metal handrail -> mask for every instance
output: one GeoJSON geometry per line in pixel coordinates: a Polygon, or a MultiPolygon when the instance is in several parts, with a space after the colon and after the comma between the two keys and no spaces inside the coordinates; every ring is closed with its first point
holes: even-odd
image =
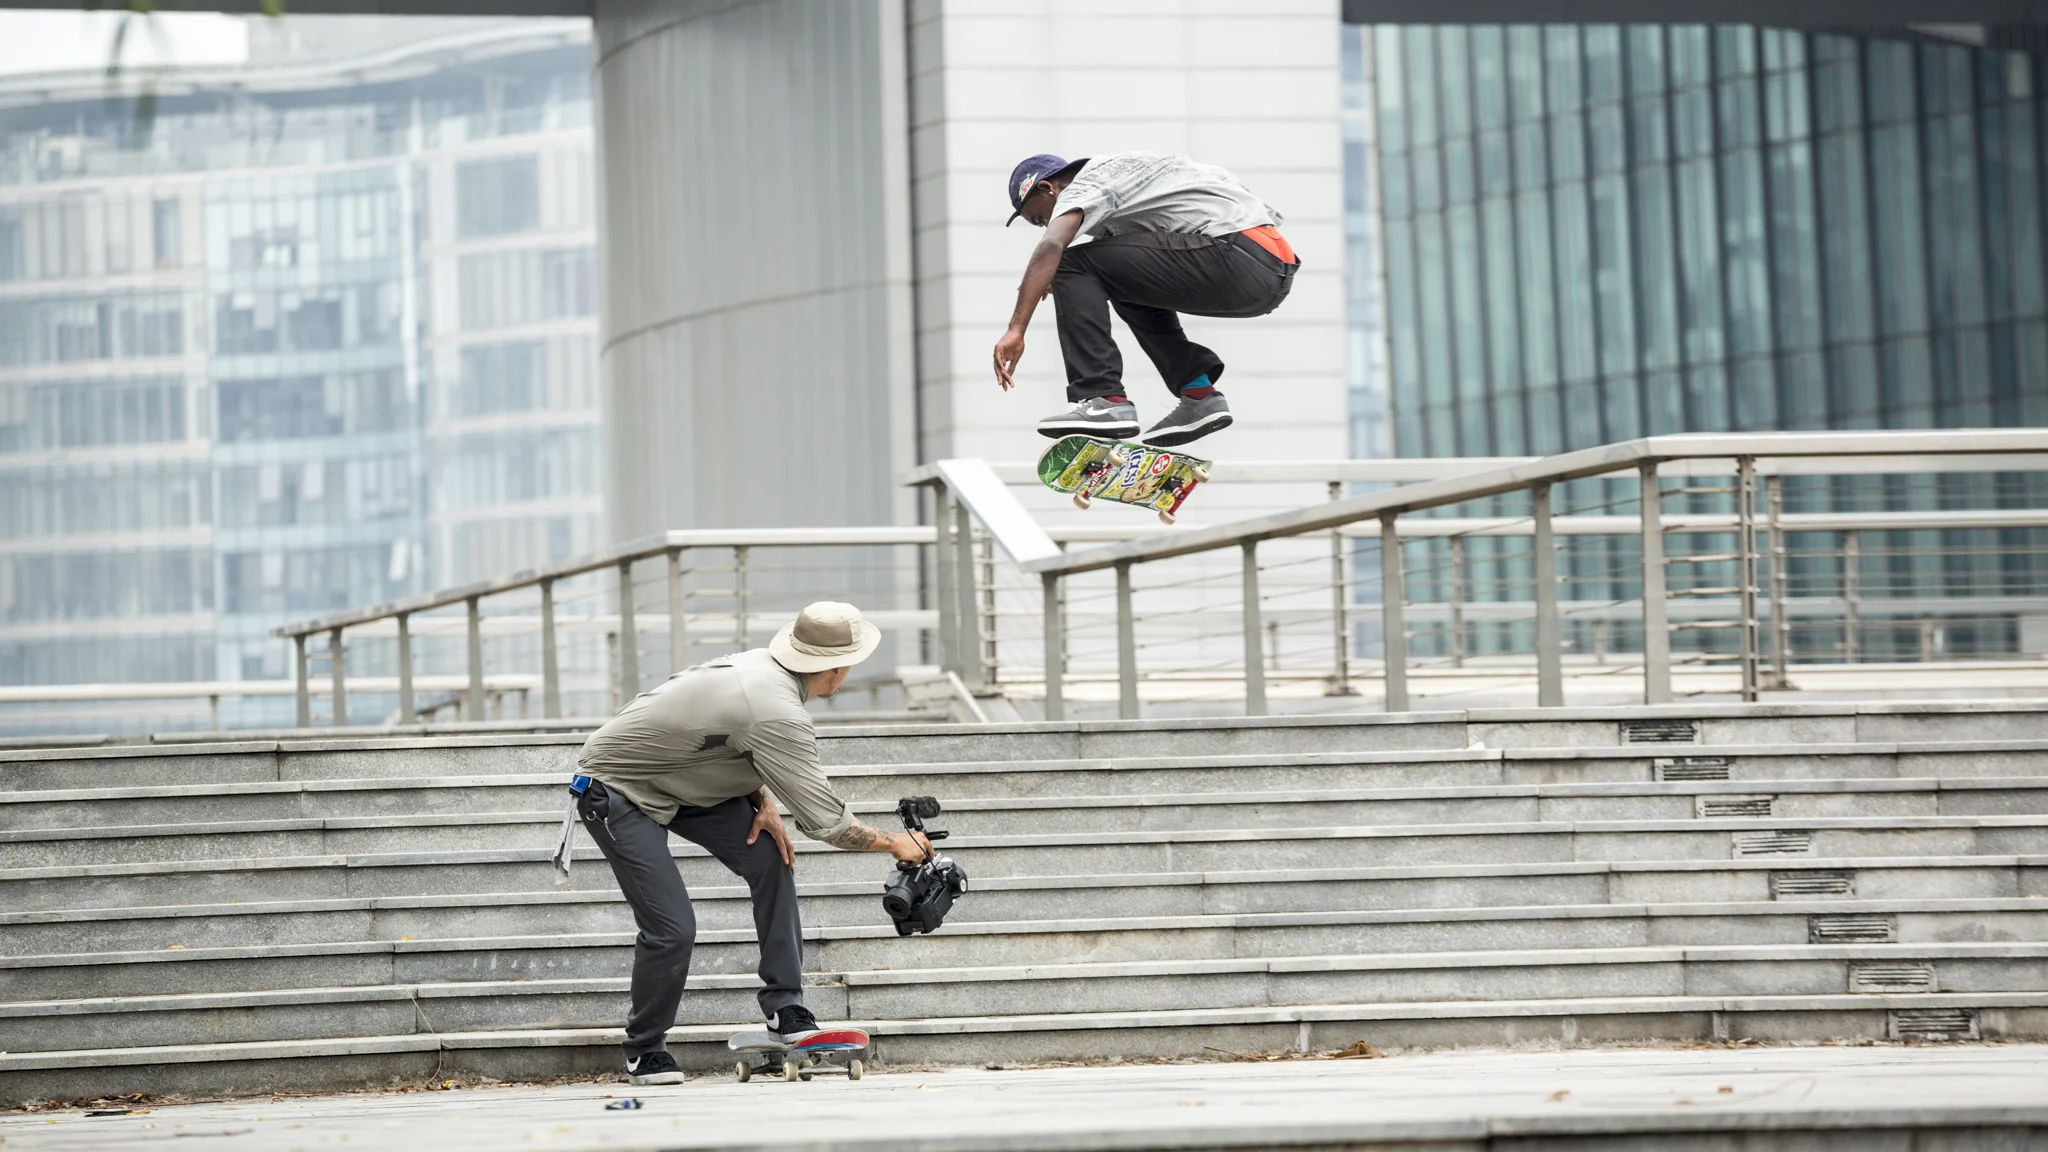
{"type": "Polygon", "coordinates": [[[1161,534],[1120,544],[1081,550],[1019,565],[1042,576],[1062,576],[1216,550],[1264,540],[1327,531],[1359,520],[1379,519],[1625,471],[1656,467],[1670,461],[1780,457],[1998,456],[2048,452],[2048,429],[1722,434],[1692,434],[1650,437],[1429,481],[1193,531],[1161,534]]]}
{"type": "MultiPolygon", "coordinates": [[[[1042,528],[1008,489],[1036,479],[1030,465],[945,460],[907,473],[904,482],[934,488],[934,525],[857,528],[677,530],[498,578],[285,624],[273,632],[295,643],[294,681],[301,725],[310,720],[308,638],[323,633],[336,654],[345,629],[396,630],[400,723],[412,718],[412,617],[464,604],[468,645],[466,708],[473,719],[484,709],[482,600],[531,588],[539,592],[544,717],[561,715],[554,592],[560,580],[609,570],[618,573],[616,631],[623,637],[665,623],[675,666],[687,655],[690,629],[707,617],[685,611],[682,553],[702,547],[733,550],[735,617],[746,621],[746,555],[757,548],[930,546],[935,577],[923,612],[936,612],[939,662],[974,694],[994,692],[994,559],[974,545],[992,541],[1044,586],[1046,717],[1061,718],[1060,677],[1065,655],[1062,580],[1079,573],[1116,569],[1121,714],[1137,715],[1131,572],[1138,564],[1236,547],[1243,550],[1246,709],[1265,712],[1257,546],[1264,540],[1327,533],[1331,538],[1332,591],[1339,650],[1335,686],[1347,683],[1346,537],[1379,532],[1388,708],[1407,708],[1399,541],[1419,537],[1534,536],[1539,703],[1562,702],[1555,538],[1563,534],[1641,534],[1644,540],[1645,697],[1653,703],[1669,698],[1670,660],[1661,539],[1669,532],[1727,532],[1738,536],[1746,695],[1754,692],[1758,492],[1768,491],[1774,550],[1785,532],[2045,527],[2048,509],[1814,513],[1784,513],[1778,497],[1776,476],[2048,470],[2048,429],[1899,432],[1705,434],[1653,437],[1543,458],[1378,461],[1272,461],[1217,465],[1217,482],[1328,484],[1331,501],[1237,522],[1169,531],[1090,524],[1042,528]],[[1639,472],[1645,496],[1641,516],[1551,515],[1550,492],[1555,484],[1631,471],[1639,472]],[[1662,515],[1657,475],[1726,475],[1732,464],[1736,481],[1713,490],[1737,497],[1736,512],[1662,515]],[[634,620],[634,564],[666,557],[668,613],[634,620]],[[1517,492],[1530,494],[1527,516],[1415,517],[1411,513],[1517,492]],[[1346,482],[1398,483],[1416,482],[1347,498],[1346,482]]],[[[616,651],[620,684],[639,683],[640,645],[624,642],[616,651]]],[[[337,722],[345,722],[347,676],[341,659],[330,660],[337,722]]]]}
{"type": "MultiPolygon", "coordinates": [[[[1538,705],[1563,704],[1562,654],[1552,490],[1556,484],[1634,471],[1641,486],[1639,518],[1584,517],[1569,526],[1585,532],[1630,531],[1642,537],[1644,697],[1648,704],[1671,700],[1670,622],[1667,617],[1663,544],[1666,531],[1727,531],[1737,535],[1744,699],[1757,698],[1761,646],[1756,631],[1757,494],[1767,491],[1772,548],[1780,552],[1787,532],[1836,529],[2031,527],[2048,520],[2041,510],[1904,513],[1783,514],[1776,476],[2048,470],[2048,429],[1723,434],[1715,433],[1649,437],[1537,459],[1520,458],[1469,469],[1473,461],[1433,462],[1433,479],[1346,498],[1332,482],[1332,501],[1210,527],[1160,533],[1119,543],[1019,559],[1018,568],[1041,577],[1043,592],[1045,709],[1048,720],[1063,717],[1061,678],[1067,654],[1061,582],[1069,576],[1115,569],[1120,716],[1134,719],[1139,713],[1131,574],[1134,565],[1240,547],[1246,713],[1266,712],[1264,643],[1257,548],[1265,540],[1316,534],[1352,535],[1360,522],[1379,522],[1386,709],[1408,710],[1401,538],[1410,535],[1528,534],[1533,537],[1538,705]],[[1683,475],[1725,474],[1732,461],[1736,480],[1722,490],[1737,500],[1734,515],[1676,517],[1664,524],[1659,469],[1683,475]],[[1404,515],[1512,493],[1528,493],[1532,510],[1527,517],[1457,518],[1401,523],[1404,515]]],[[[970,559],[963,550],[940,565],[942,647],[964,670],[978,667],[963,633],[972,615],[960,589],[969,587],[970,559]]],[[[964,533],[970,513],[995,504],[1004,519],[1014,511],[983,489],[969,501],[948,487],[947,462],[906,475],[905,482],[935,487],[942,521],[956,516],[964,533]]],[[[1240,465],[1241,480],[1303,480],[1318,475],[1316,463],[1240,465]]],[[[1349,642],[1341,594],[1345,556],[1334,550],[1339,682],[1344,681],[1349,642]]],[[[1785,622],[1772,625],[1773,668],[1786,667],[1785,622]]],[[[979,463],[980,473],[1028,482],[1029,470],[979,463]]],[[[1391,468],[1374,479],[1399,480],[1403,474],[1391,468]]],[[[1782,583],[1782,565],[1773,565],[1773,581],[1782,583]]],[[[1231,475],[1219,464],[1216,479],[1231,475]]]]}
{"type": "Polygon", "coordinates": [[[589,554],[496,578],[283,625],[272,630],[272,636],[295,638],[452,605],[616,567],[621,564],[664,556],[671,550],[707,547],[778,547],[930,544],[934,533],[930,527],[905,527],[673,530],[589,554]]]}

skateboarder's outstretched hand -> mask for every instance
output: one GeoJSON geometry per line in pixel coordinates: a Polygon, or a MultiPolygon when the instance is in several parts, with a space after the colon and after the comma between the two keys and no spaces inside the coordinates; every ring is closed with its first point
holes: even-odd
{"type": "Polygon", "coordinates": [[[1014,387],[1013,373],[1025,349],[1024,333],[1022,329],[1013,326],[1008,329],[994,347],[994,368],[997,381],[1002,390],[1007,391],[1014,387]]]}

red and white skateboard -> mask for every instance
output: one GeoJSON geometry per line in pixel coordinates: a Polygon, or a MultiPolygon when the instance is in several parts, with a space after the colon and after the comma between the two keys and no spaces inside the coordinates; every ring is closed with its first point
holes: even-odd
{"type": "Polygon", "coordinates": [[[727,1047],[741,1056],[735,1065],[739,1082],[747,1082],[757,1073],[779,1070],[784,1081],[810,1081],[816,1074],[844,1075],[850,1080],[861,1080],[866,1067],[858,1054],[868,1049],[870,1041],[865,1031],[849,1028],[823,1029],[791,1045],[768,1030],[755,1030],[738,1033],[729,1039],[727,1047]]]}

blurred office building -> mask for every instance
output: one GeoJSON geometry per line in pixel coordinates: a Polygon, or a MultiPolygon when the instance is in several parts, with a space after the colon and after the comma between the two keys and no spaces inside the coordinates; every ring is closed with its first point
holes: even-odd
{"type": "MultiPolygon", "coordinates": [[[[249,21],[247,64],[130,73],[115,100],[103,71],[0,78],[0,684],[287,680],[287,646],[269,633],[281,623],[497,573],[595,548],[602,515],[597,449],[595,234],[587,21],[293,18],[249,21]]],[[[109,731],[209,726],[217,720],[204,698],[180,702],[53,705],[0,712],[0,730],[109,731]]],[[[227,696],[217,703],[224,726],[288,724],[292,700],[227,696]]]]}
{"type": "MultiPolygon", "coordinates": [[[[1673,432],[2048,426],[2048,63],[2037,31],[1964,27],[1840,34],[1746,26],[1347,27],[1346,82],[1366,147],[1349,156],[1351,235],[1377,239],[1385,281],[1354,287],[1353,330],[1384,325],[1386,373],[1354,375],[1354,389],[1383,389],[1395,456],[1541,455],[1673,432]]],[[[1875,619],[1850,639],[1833,620],[1794,632],[1800,658],[1902,658],[2011,652],[2043,624],[2014,599],[2048,595],[2048,533],[2013,530],[1790,534],[1793,595],[1833,594],[1854,565],[1875,619]]],[[[1786,478],[1787,512],[1984,507],[2023,497],[2034,476],[1786,478]]],[[[1592,601],[1637,597],[1621,540],[1573,541],[1563,549],[1575,596],[1592,601]]],[[[1528,578],[1526,545],[1475,539],[1467,595],[1486,600],[1528,578]]],[[[1625,486],[1584,484],[1575,497],[1587,511],[1627,510],[1625,486]]],[[[1698,491],[1672,500],[1669,510],[1727,511],[1726,499],[1698,491]]],[[[1507,625],[1480,629],[1480,649],[1520,644],[1507,625]]],[[[1713,537],[1674,537],[1703,552],[1727,551],[1713,537]]],[[[1679,642],[1711,649],[1734,639],[1695,633],[1679,642]]],[[[1427,577],[1441,585],[1447,552],[1437,545],[1427,577]]],[[[1708,583],[1733,579],[1702,561],[1690,569],[1708,583]]]]}

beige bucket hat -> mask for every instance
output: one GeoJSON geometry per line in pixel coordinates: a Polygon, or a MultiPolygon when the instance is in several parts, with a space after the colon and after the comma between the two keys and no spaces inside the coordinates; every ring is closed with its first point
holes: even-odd
{"type": "Polygon", "coordinates": [[[769,651],[781,665],[793,672],[810,673],[859,664],[873,654],[881,638],[880,628],[864,620],[859,609],[849,603],[822,601],[808,605],[792,623],[779,631],[770,642],[769,651]]]}

